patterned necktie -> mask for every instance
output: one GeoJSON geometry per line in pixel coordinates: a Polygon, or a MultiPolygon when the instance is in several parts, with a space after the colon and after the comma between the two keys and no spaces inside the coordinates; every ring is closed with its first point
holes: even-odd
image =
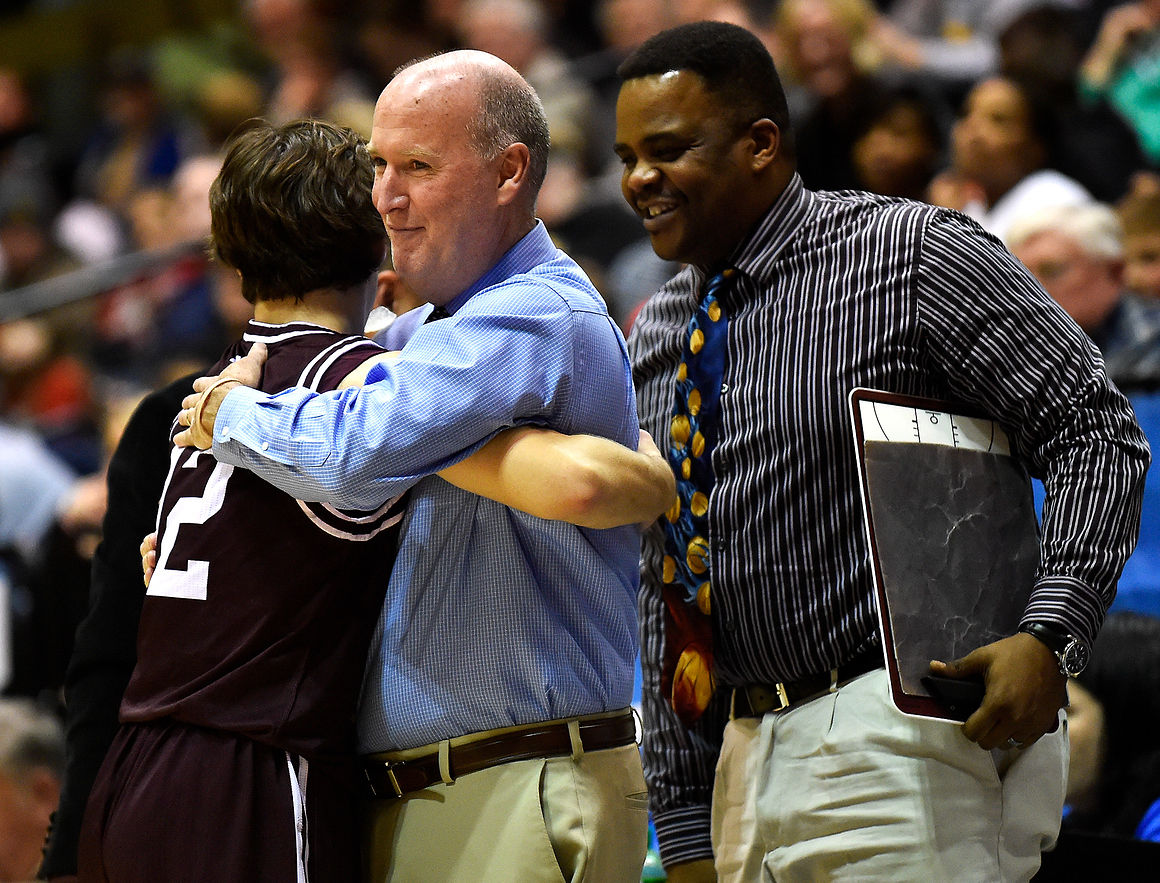
{"type": "Polygon", "coordinates": [[[682,362],[678,368],[676,392],[667,455],[677,479],[678,499],[666,514],[662,594],[666,610],[666,649],[660,684],[680,719],[690,726],[706,709],[714,688],[712,633],[710,614],[710,561],[708,507],[714,479],[711,461],[717,426],[717,411],[726,353],[728,321],[718,299],[737,276],[735,268],[728,268],[709,279],[703,299],[689,323],[682,362]]]}

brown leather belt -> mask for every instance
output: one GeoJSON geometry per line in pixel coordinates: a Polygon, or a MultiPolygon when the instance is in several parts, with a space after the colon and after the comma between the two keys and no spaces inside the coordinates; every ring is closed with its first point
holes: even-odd
{"type": "MultiPolygon", "coordinates": [[[[534,758],[572,755],[573,747],[567,722],[534,725],[450,747],[448,753],[449,775],[454,778],[506,763],[534,758]]],[[[377,798],[393,799],[444,781],[439,768],[439,754],[438,750],[411,759],[394,761],[363,758],[362,762],[371,795],[377,798]]],[[[632,744],[636,742],[636,727],[632,710],[617,715],[578,721],[580,741],[584,751],[600,750],[632,744]]]]}
{"type": "Polygon", "coordinates": [[[884,666],[882,650],[876,647],[859,654],[849,661],[833,669],[793,681],[773,684],[754,684],[733,688],[732,707],[732,717],[760,717],[767,713],[779,711],[822,694],[865,673],[884,666]]]}

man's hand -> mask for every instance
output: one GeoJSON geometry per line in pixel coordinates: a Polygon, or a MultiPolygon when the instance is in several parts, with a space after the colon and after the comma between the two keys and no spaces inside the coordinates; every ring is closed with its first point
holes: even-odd
{"type": "Polygon", "coordinates": [[[985,685],[985,696],[980,708],[966,720],[962,728],[965,735],[986,750],[1010,746],[1008,739],[1022,746],[1030,745],[1046,733],[1054,731],[1058,724],[1058,710],[1067,705],[1066,676],[1060,672],[1057,657],[1039,639],[1024,633],[1017,634],[984,646],[953,662],[932,661],[930,667],[932,674],[955,678],[982,677],[985,685]]]}
{"type": "MultiPolygon", "coordinates": [[[[654,472],[659,485],[664,487],[667,501],[666,509],[670,508],[677,496],[676,491],[675,477],[665,455],[657,446],[649,433],[642,428],[640,432],[637,453],[651,457],[655,462],[654,472]]],[[[643,531],[648,530],[657,519],[653,518],[639,523],[639,528],[643,531]]]]}
{"type": "Polygon", "coordinates": [[[238,384],[257,388],[267,355],[266,344],[256,342],[246,356],[233,362],[218,376],[200,377],[193,384],[194,393],[184,398],[178,420],[179,424],[190,428],[177,434],[174,438],[174,444],[179,447],[193,446],[203,450],[212,447],[216,415],[221,403],[231,388],[238,384]]]}
{"type": "Polygon", "coordinates": [[[668,883],[716,883],[717,877],[712,860],[704,859],[676,864],[666,868],[667,879],[668,883]]]}
{"type": "Polygon", "coordinates": [[[147,588],[156,567],[157,554],[156,552],[157,544],[157,532],[150,532],[143,540],[139,548],[142,559],[142,564],[144,583],[147,588]]]}

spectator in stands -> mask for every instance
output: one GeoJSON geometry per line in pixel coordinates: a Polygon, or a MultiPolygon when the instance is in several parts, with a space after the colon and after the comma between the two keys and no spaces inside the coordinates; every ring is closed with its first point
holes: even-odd
{"type": "Polygon", "coordinates": [[[171,255],[170,262],[161,269],[106,294],[92,335],[93,359],[102,372],[153,387],[164,363],[180,359],[195,365],[210,364],[229,341],[230,324],[219,313],[215,290],[221,277],[209,261],[205,246],[209,233],[209,189],[221,166],[221,158],[216,154],[200,154],[183,160],[168,187],[140,191],[132,202],[133,239],[138,248],[171,255]]]}
{"type": "Polygon", "coordinates": [[[960,116],[952,128],[950,167],[935,178],[927,195],[932,203],[963,211],[1002,240],[1014,218],[1034,208],[1059,205],[1074,206],[1090,201],[1090,195],[1080,184],[1053,168],[1053,152],[1061,133],[1052,109],[1015,81],[1004,77],[991,77],[976,85],[968,95],[960,116]]]}
{"type": "Polygon", "coordinates": [[[578,262],[604,297],[615,320],[619,323],[635,303],[624,304],[616,301],[615,295],[607,286],[608,270],[618,254],[631,244],[646,241],[638,220],[626,207],[622,199],[616,199],[599,188],[590,186],[583,161],[576,150],[553,145],[550,154],[547,173],[537,201],[537,213],[555,242],[578,262]]]}
{"type": "Polygon", "coordinates": [[[866,109],[863,123],[851,149],[851,160],[857,188],[884,195],[924,200],[930,181],[942,163],[945,140],[938,107],[922,93],[910,86],[885,90],[878,94],[866,109]]]}
{"type": "Polygon", "coordinates": [[[1156,740],[1160,724],[1160,618],[1134,613],[1110,613],[1094,643],[1091,665],[1069,685],[1070,706],[1068,716],[1071,751],[1064,830],[1160,842],[1160,743],[1156,740]]]}
{"type": "Polygon", "coordinates": [[[1013,4],[1010,0],[971,0],[967,3],[948,0],[894,0],[887,5],[886,14],[876,17],[871,32],[872,41],[886,61],[906,72],[915,80],[932,79],[951,92],[995,72],[997,61],[996,38],[1010,17],[1013,4]]]}
{"type": "Polygon", "coordinates": [[[619,165],[607,147],[613,143],[615,134],[615,108],[620,82],[615,72],[618,65],[637,45],[674,22],[672,10],[669,3],[659,3],[654,0],[599,0],[593,15],[603,44],[602,49],[577,59],[574,64],[575,73],[592,89],[595,99],[590,141],[599,147],[602,153],[598,160],[604,173],[600,182],[601,189],[619,199],[619,165]]]}
{"type": "Polygon", "coordinates": [[[1111,379],[1124,390],[1160,383],[1160,304],[1128,292],[1124,286],[1123,238],[1121,225],[1114,211],[1104,204],[1092,203],[1080,207],[1048,206],[1015,218],[1007,234],[1007,246],[1032,272],[1052,296],[1100,347],[1111,379]]]}
{"type": "Polygon", "coordinates": [[[540,97],[547,116],[553,145],[567,146],[577,150],[585,171],[598,150],[600,161],[608,158],[608,144],[589,144],[595,97],[590,88],[573,70],[569,61],[550,42],[549,19],[543,4],[535,0],[468,0],[462,6],[457,29],[458,38],[464,47],[482,50],[500,58],[517,70],[532,86],[540,97]]]}
{"type": "Polygon", "coordinates": [[[62,275],[80,266],[76,258],[58,244],[55,240],[49,216],[46,211],[27,204],[9,204],[8,206],[0,205],[0,291],[13,290],[62,275]]]}
{"type": "Polygon", "coordinates": [[[1125,260],[1124,279],[1126,287],[1137,294],[1160,299],[1160,192],[1132,192],[1119,203],[1117,208],[1124,231],[1124,256],[1125,260]]]}
{"type": "Polygon", "coordinates": [[[33,432],[0,419],[0,575],[4,578],[0,597],[0,693],[53,700],[64,681],[65,668],[72,649],[74,631],[85,609],[92,542],[105,509],[104,479],[99,474],[81,478],[33,432]]]}
{"type": "Polygon", "coordinates": [[[999,35],[1000,71],[1004,76],[1026,84],[1051,105],[1056,116],[1067,124],[1059,130],[1055,153],[1059,170],[1076,179],[1098,200],[1111,203],[1127,193],[1132,175],[1147,164],[1135,131],[1106,101],[1080,101],[1076,86],[1078,69],[1086,41],[1081,29],[1081,16],[1077,10],[1041,2],[1014,18],[999,35]]]}
{"type": "Polygon", "coordinates": [[[1145,153],[1154,165],[1160,165],[1160,0],[1141,0],[1113,7],[1104,17],[1095,41],[1080,68],[1080,86],[1086,98],[1106,100],[1134,127],[1145,153]]]}
{"type": "MultiPolygon", "coordinates": [[[[1155,451],[1160,449],[1160,303],[1125,291],[1121,228],[1114,212],[1100,203],[1077,207],[1050,207],[1033,211],[1013,223],[1008,238],[1008,246],[1101,349],[1110,376],[1130,398],[1140,425],[1155,451]]],[[[1138,544],[1121,573],[1112,609],[1160,614],[1160,470],[1153,469],[1146,475],[1138,544]]],[[[1041,488],[1036,484],[1037,498],[1041,499],[1041,488]]]]}
{"type": "Polygon", "coordinates": [[[798,159],[798,171],[807,187],[817,190],[851,189],[859,184],[851,157],[852,145],[864,127],[867,108],[877,101],[883,87],[873,74],[876,62],[866,37],[875,12],[869,0],[783,0],[774,21],[785,52],[784,69],[787,77],[798,159]]]}
{"type": "Polygon", "coordinates": [[[57,719],[28,700],[0,699],[0,883],[21,883],[34,879],[39,863],[50,816],[57,803],[65,755],[63,728],[57,719]]]}
{"type": "Polygon", "coordinates": [[[38,432],[57,456],[63,459],[79,474],[88,474],[99,469],[100,453],[97,428],[100,404],[93,387],[93,370],[87,359],[88,351],[80,337],[93,326],[91,303],[81,302],[33,316],[0,323],[0,410],[5,416],[38,432]]]}
{"type": "MultiPolygon", "coordinates": [[[[39,128],[33,101],[25,82],[16,71],[0,67],[0,216],[18,210],[47,219],[55,210],[58,202],[49,167],[49,146],[39,128]]],[[[0,280],[4,275],[0,269],[0,280]]]]}
{"type": "Polygon", "coordinates": [[[165,104],[156,86],[151,63],[146,52],[126,49],[113,54],[108,63],[102,93],[102,122],[89,140],[77,171],[76,185],[79,196],[88,202],[70,205],[65,212],[82,212],[83,224],[70,226],[66,221],[61,234],[67,238],[66,246],[87,261],[105,260],[129,246],[123,236],[118,240],[104,233],[99,240],[89,238],[94,224],[126,225],[132,199],[143,189],[167,186],[183,158],[198,149],[200,136],[190,123],[165,104]]]}

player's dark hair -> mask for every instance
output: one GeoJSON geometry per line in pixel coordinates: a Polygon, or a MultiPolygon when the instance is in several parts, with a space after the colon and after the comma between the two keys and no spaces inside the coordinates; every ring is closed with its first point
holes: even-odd
{"type": "Polygon", "coordinates": [[[767,118],[774,122],[782,133],[783,152],[790,156],[792,151],[792,135],[786,96],[772,58],[760,40],[745,28],[722,22],[701,21],[679,26],[661,32],[646,40],[620,64],[616,72],[623,81],[675,71],[687,71],[697,74],[710,92],[721,98],[722,114],[731,114],[739,126],[746,126],[758,119],[767,118]]]}
{"type": "Polygon", "coordinates": [[[347,288],[365,281],[382,263],[387,241],[384,225],[370,198],[374,171],[363,140],[349,129],[318,120],[300,120],[277,126],[256,119],[231,139],[221,171],[210,190],[211,242],[216,258],[241,272],[243,294],[249,302],[301,297],[319,288],[347,288]]]}

